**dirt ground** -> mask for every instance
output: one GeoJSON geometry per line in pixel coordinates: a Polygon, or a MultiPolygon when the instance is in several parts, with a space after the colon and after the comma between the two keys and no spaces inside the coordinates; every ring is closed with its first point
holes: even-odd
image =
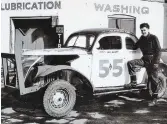
{"type": "Polygon", "coordinates": [[[77,102],[77,104],[72,112],[67,116],[63,118],[59,119],[53,118],[48,116],[44,111],[42,106],[43,105],[38,103],[37,98],[36,96],[32,97],[30,102],[21,102],[14,98],[13,96],[14,92],[8,93],[2,88],[1,101],[2,101],[1,110],[1,120],[2,124],[44,124],[42,123],[49,124],[69,124],[67,123],[74,124],[135,124],[166,124],[167,122],[167,95],[163,98],[158,100],[158,102],[157,106],[151,107],[147,104],[151,101],[142,98],[138,93],[133,93],[117,95],[110,95],[97,98],[87,101],[83,101],[77,102]]]}

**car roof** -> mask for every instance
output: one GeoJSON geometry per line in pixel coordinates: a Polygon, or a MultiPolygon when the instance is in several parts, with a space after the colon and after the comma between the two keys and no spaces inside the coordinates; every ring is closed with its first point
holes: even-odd
{"type": "Polygon", "coordinates": [[[123,29],[109,28],[94,28],[90,29],[86,29],[74,32],[73,34],[92,34],[97,35],[105,33],[124,33],[132,35],[136,37],[134,33],[128,31],[123,29]]]}

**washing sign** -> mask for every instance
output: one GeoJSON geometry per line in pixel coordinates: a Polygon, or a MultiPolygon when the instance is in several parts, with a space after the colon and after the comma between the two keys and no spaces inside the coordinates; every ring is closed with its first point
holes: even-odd
{"type": "Polygon", "coordinates": [[[121,13],[128,14],[149,14],[149,8],[145,6],[137,6],[123,5],[119,5],[105,4],[94,3],[95,9],[96,11],[111,12],[121,13]]]}

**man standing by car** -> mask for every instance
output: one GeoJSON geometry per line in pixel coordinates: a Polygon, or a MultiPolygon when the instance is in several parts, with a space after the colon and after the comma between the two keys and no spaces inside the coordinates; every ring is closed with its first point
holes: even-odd
{"type": "Polygon", "coordinates": [[[140,26],[141,31],[142,35],[138,41],[135,45],[135,49],[140,48],[142,52],[143,56],[141,59],[137,59],[129,61],[128,62],[127,64],[130,76],[131,81],[129,84],[125,85],[125,88],[133,88],[136,86],[137,82],[136,76],[136,72],[135,68],[138,67],[145,67],[148,75],[148,80],[151,82],[153,94],[153,101],[154,102],[150,103],[150,106],[155,104],[157,99],[158,93],[157,94],[158,87],[157,89],[158,83],[158,77],[157,79],[158,73],[158,66],[160,59],[161,54],[160,51],[161,49],[158,38],[155,35],[151,34],[150,35],[149,29],[150,27],[148,23],[142,23],[140,26]]]}

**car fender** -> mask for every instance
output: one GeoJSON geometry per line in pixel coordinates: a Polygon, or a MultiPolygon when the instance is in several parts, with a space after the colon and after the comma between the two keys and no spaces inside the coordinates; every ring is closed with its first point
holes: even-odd
{"type": "Polygon", "coordinates": [[[38,72],[36,76],[36,78],[39,77],[44,77],[52,73],[63,70],[70,70],[78,73],[88,80],[91,87],[94,92],[94,87],[90,80],[85,76],[82,72],[78,71],[70,66],[66,65],[55,65],[57,66],[51,65],[45,65],[43,66],[38,66],[38,72]]]}

